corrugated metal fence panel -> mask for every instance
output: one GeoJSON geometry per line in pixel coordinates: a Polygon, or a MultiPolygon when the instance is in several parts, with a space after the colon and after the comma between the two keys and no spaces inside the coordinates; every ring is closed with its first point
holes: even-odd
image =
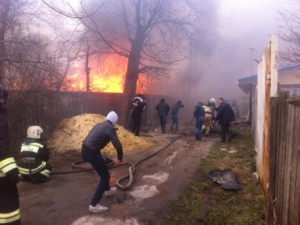
{"type": "Polygon", "coordinates": [[[270,149],[271,127],[271,96],[277,96],[278,69],[278,38],[273,35],[269,44],[266,48],[263,56],[261,61],[258,66],[258,84],[256,116],[255,144],[255,149],[257,153],[257,160],[256,158],[258,176],[263,189],[266,203],[267,213],[268,217],[271,213],[270,192],[269,190],[270,186],[270,149]]]}
{"type": "MultiPolygon", "coordinates": [[[[9,122],[11,129],[11,135],[13,140],[14,140],[12,148],[18,151],[20,143],[26,136],[26,131],[29,125],[38,125],[43,128],[45,137],[50,137],[50,136],[60,121],[65,118],[69,118],[75,116],[85,113],[94,113],[106,116],[109,111],[116,111],[117,114],[121,115],[122,111],[121,106],[123,99],[122,94],[116,93],[102,93],[80,92],[63,92],[45,91],[41,92],[21,91],[10,91],[11,98],[8,105],[9,116],[9,122]]],[[[143,125],[150,124],[148,125],[159,124],[156,112],[155,107],[161,98],[165,98],[167,103],[171,106],[175,101],[172,97],[164,96],[146,96],[147,102],[147,109],[142,117],[143,121],[143,125]]]]}

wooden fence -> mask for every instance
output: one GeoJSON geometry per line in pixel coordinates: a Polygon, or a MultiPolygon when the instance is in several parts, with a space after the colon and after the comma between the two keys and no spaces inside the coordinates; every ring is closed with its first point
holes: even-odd
{"type": "Polygon", "coordinates": [[[278,98],[271,98],[271,135],[270,144],[271,150],[270,155],[271,169],[269,190],[270,192],[270,203],[271,209],[269,223],[273,225],[277,224],[282,225],[300,225],[300,144],[300,96],[296,97],[289,97],[289,95],[286,91],[285,93],[280,93],[278,98]]]}

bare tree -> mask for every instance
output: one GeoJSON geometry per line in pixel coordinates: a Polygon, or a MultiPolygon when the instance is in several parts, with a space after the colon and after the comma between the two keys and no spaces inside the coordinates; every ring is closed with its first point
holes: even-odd
{"type": "Polygon", "coordinates": [[[286,6],[293,6],[293,9],[281,9],[278,13],[280,21],[281,21],[279,37],[285,42],[284,49],[281,55],[281,59],[288,63],[293,63],[291,64],[300,63],[300,16],[299,12],[300,8],[300,0],[293,0],[289,2],[291,5],[287,4],[286,6]]]}
{"type": "Polygon", "coordinates": [[[51,91],[61,90],[66,85],[65,78],[70,64],[77,56],[79,51],[70,41],[74,35],[62,35],[57,27],[52,27],[51,34],[49,29],[45,29],[45,25],[51,28],[51,21],[48,14],[43,11],[42,4],[34,0],[21,0],[17,1],[9,0],[0,1],[0,82],[6,85],[10,91],[10,100],[7,106],[9,112],[15,112],[14,117],[8,112],[11,135],[14,140],[12,148],[18,146],[18,141],[24,134],[24,130],[29,123],[35,123],[40,121],[49,119],[51,115],[50,111],[45,110],[47,101],[52,100],[53,94],[51,91]]]}
{"type": "Polygon", "coordinates": [[[172,70],[176,69],[176,63],[189,57],[189,47],[191,43],[194,47],[201,41],[201,37],[204,33],[202,17],[203,13],[203,1],[176,0],[141,0],[121,1],[123,0],[97,1],[92,0],[86,1],[81,1],[80,13],[72,8],[72,14],[64,12],[43,0],[43,2],[56,11],[70,18],[76,18],[83,24],[85,29],[92,33],[100,45],[105,47],[107,53],[111,53],[118,54],[122,57],[126,57],[128,60],[124,83],[124,92],[123,111],[128,113],[121,115],[121,124],[126,125],[129,117],[129,113],[130,102],[136,92],[136,86],[139,79],[139,75],[143,74],[152,79],[156,79],[169,76],[172,70]]]}

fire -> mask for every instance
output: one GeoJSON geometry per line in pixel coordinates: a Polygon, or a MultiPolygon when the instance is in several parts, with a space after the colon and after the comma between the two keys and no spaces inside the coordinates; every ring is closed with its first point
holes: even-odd
{"type": "MultiPolygon", "coordinates": [[[[118,93],[122,93],[123,91],[124,78],[126,71],[127,63],[127,59],[123,57],[117,55],[111,54],[107,56],[102,65],[98,65],[95,59],[90,63],[90,91],[95,92],[103,92],[118,93]]],[[[67,82],[69,82],[70,86],[69,90],[76,91],[86,91],[86,75],[83,67],[78,64],[74,64],[73,66],[76,71],[72,74],[67,77],[67,82]]]]}
{"type": "MultiPolygon", "coordinates": [[[[90,63],[90,91],[97,92],[122,93],[124,88],[124,78],[126,73],[127,67],[127,58],[125,58],[115,54],[109,54],[106,58],[101,65],[98,65],[95,59],[90,63]]],[[[86,91],[86,77],[84,67],[84,63],[79,64],[75,63],[73,66],[71,75],[67,76],[66,83],[70,83],[69,88],[70,91],[86,91]]],[[[147,83],[147,79],[144,75],[140,75],[139,80],[137,83],[137,93],[145,93],[145,85],[147,83]],[[144,85],[140,85],[140,80],[144,85]]]]}
{"type": "Polygon", "coordinates": [[[120,76],[106,76],[108,77],[101,75],[94,75],[92,79],[91,86],[91,91],[97,91],[115,93],[122,93],[123,91],[123,74],[118,75],[120,76]]]}

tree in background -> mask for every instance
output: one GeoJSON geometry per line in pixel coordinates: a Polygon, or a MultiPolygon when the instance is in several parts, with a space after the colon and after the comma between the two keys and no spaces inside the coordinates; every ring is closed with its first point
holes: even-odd
{"type": "Polygon", "coordinates": [[[285,9],[283,9],[278,12],[281,23],[280,29],[279,36],[285,43],[284,44],[284,48],[281,55],[281,59],[288,63],[294,64],[296,63],[300,63],[300,16],[299,12],[300,8],[300,1],[298,0],[292,0],[285,5],[285,9]],[[292,9],[288,9],[288,7],[291,7],[292,5],[292,9]]]}
{"type": "Polygon", "coordinates": [[[70,61],[75,59],[78,49],[73,50],[72,45],[69,41],[72,37],[61,35],[58,26],[49,22],[49,14],[46,14],[43,8],[41,7],[45,5],[33,0],[21,0],[17,1],[9,0],[0,0],[0,82],[8,87],[11,96],[8,102],[7,108],[9,112],[15,112],[12,118],[8,112],[8,116],[12,137],[14,150],[18,143],[17,138],[24,136],[28,123],[34,124],[42,118],[46,121],[51,115],[51,111],[45,110],[46,102],[53,98],[53,94],[48,90],[60,90],[67,85],[64,81],[70,61]],[[53,29],[54,33],[49,29],[45,29],[46,26],[53,29]]]}
{"type": "Polygon", "coordinates": [[[96,46],[101,46],[102,50],[102,54],[117,54],[128,59],[127,68],[124,81],[123,102],[122,104],[123,112],[129,112],[121,116],[120,124],[126,125],[129,119],[130,103],[136,92],[137,83],[140,79],[142,74],[149,79],[159,79],[162,77],[170,76],[171,72],[176,69],[176,65],[179,61],[189,58],[189,53],[190,45],[195,47],[199,44],[204,33],[204,25],[203,16],[206,9],[204,1],[190,0],[145,0],[125,1],[115,0],[105,1],[93,0],[81,1],[79,12],[69,5],[72,10],[71,14],[59,9],[55,7],[45,0],[42,1],[56,11],[65,16],[79,20],[83,26],[83,28],[93,34],[94,43],[97,42],[96,46]]]}

